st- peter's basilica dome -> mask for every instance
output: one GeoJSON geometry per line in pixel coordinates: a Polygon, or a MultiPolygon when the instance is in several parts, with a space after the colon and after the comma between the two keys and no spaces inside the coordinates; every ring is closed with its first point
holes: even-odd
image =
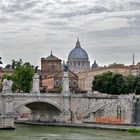
{"type": "Polygon", "coordinates": [[[72,72],[76,73],[90,69],[90,63],[87,52],[82,48],[81,47],[79,40],[78,38],[76,44],[76,45],[74,49],[71,49],[73,50],[69,53],[68,58],[68,59],[67,63],[69,68],[72,72]]]}
{"type": "Polygon", "coordinates": [[[76,46],[69,54],[68,57],[68,61],[76,61],[74,60],[79,61],[88,61],[89,60],[87,52],[82,48],[81,48],[80,44],[79,39],[77,39],[76,46]]]}

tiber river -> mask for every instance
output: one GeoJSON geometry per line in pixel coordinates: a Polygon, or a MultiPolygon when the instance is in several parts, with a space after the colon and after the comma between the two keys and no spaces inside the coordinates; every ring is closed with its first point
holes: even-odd
{"type": "Polygon", "coordinates": [[[80,128],[73,128],[55,127],[39,126],[27,125],[16,125],[16,129],[14,130],[0,130],[0,140],[140,140],[140,134],[134,134],[126,132],[124,132],[105,130],[86,129],[80,128]]]}

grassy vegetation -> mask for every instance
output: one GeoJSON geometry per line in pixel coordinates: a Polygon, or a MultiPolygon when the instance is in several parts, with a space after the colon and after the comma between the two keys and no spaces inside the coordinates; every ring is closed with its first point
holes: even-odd
{"type": "Polygon", "coordinates": [[[130,128],[128,131],[128,132],[135,133],[140,133],[140,128],[130,128]]]}

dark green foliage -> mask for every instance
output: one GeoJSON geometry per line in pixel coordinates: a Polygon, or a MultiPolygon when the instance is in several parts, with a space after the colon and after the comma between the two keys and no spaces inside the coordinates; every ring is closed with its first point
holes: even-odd
{"type": "Polygon", "coordinates": [[[2,58],[0,56],[0,64],[4,64],[2,62],[2,58]]]}
{"type": "Polygon", "coordinates": [[[135,92],[136,94],[140,94],[140,77],[136,77],[135,88],[135,92]]]}
{"type": "Polygon", "coordinates": [[[12,75],[10,76],[6,76],[6,75],[2,78],[12,79],[13,81],[13,85],[12,89],[13,91],[22,92],[20,91],[25,92],[30,92],[30,91],[32,87],[32,83],[33,77],[35,73],[35,71],[33,67],[32,65],[31,67],[31,64],[27,62],[25,63],[23,63],[21,59],[18,61],[13,60],[12,63],[12,68],[14,68],[14,71],[12,75]]]}
{"type": "Polygon", "coordinates": [[[140,133],[140,129],[138,128],[131,128],[127,130],[129,131],[127,132],[136,133],[140,133]]]}
{"type": "Polygon", "coordinates": [[[9,64],[8,64],[4,67],[7,69],[11,69],[13,67],[9,64]]]}
{"type": "Polygon", "coordinates": [[[133,93],[140,94],[140,77],[136,77],[132,75],[127,76],[123,76],[123,75],[117,73],[107,72],[108,73],[104,73],[100,75],[95,76],[95,77],[92,84],[92,91],[97,91],[101,93],[115,94],[119,95],[120,94],[126,94],[133,93]]]}

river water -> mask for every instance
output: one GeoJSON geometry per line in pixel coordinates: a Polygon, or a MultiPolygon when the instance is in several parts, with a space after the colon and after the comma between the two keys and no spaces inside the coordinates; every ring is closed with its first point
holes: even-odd
{"type": "Polygon", "coordinates": [[[40,126],[28,125],[18,125],[20,124],[16,125],[16,129],[14,130],[0,130],[0,140],[140,140],[140,134],[131,134],[133,133],[115,131],[105,130],[86,129],[80,128],[73,128],[55,127],[40,126]]]}

